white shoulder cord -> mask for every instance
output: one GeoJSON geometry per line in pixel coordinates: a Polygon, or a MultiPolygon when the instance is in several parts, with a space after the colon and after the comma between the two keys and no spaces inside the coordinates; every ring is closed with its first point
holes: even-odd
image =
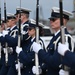
{"type": "Polygon", "coordinates": [[[10,36],[14,37],[15,39],[16,33],[18,30],[16,29],[17,30],[13,30],[10,34],[10,36]],[[13,35],[11,34],[14,33],[13,35]]]}
{"type": "Polygon", "coordinates": [[[44,47],[43,42],[40,40],[39,41],[40,46],[41,44],[42,50],[44,47]]]}
{"type": "Polygon", "coordinates": [[[68,42],[68,37],[72,38],[71,39],[71,45],[72,49],[71,52],[75,51],[74,50],[74,45],[75,41],[71,35],[67,34],[66,36],[65,34],[66,42],[68,42]]]}
{"type": "Polygon", "coordinates": [[[56,50],[56,47],[58,42],[60,38],[60,36],[59,36],[56,41],[52,42],[55,44],[54,50],[56,50]]]}
{"type": "MultiPolygon", "coordinates": [[[[72,49],[71,52],[75,51],[74,50],[74,45],[75,41],[71,35],[67,34],[66,33],[65,38],[66,40],[64,41],[68,42],[68,37],[72,38],[71,39],[71,45],[72,49]]],[[[60,38],[60,36],[59,36],[56,41],[53,42],[55,45],[54,49],[56,50],[56,47],[58,42],[60,38]]]]}

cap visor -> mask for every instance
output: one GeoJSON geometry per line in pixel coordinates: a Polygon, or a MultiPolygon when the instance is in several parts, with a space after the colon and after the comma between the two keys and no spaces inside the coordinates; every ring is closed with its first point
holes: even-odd
{"type": "Polygon", "coordinates": [[[58,17],[49,17],[51,18],[47,18],[50,19],[54,19],[58,17]]]}

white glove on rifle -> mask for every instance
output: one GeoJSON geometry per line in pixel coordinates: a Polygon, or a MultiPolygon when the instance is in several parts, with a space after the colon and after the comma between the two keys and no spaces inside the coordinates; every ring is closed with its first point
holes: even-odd
{"type": "Polygon", "coordinates": [[[17,71],[20,65],[20,68],[23,68],[23,64],[21,62],[19,66],[18,64],[15,65],[16,69],[17,71]]]}
{"type": "Polygon", "coordinates": [[[68,50],[69,50],[67,41],[65,44],[59,43],[58,46],[58,53],[63,56],[64,56],[65,52],[68,50]]]}
{"type": "Polygon", "coordinates": [[[22,50],[22,48],[17,46],[16,49],[16,53],[19,54],[22,50]]]}
{"type": "Polygon", "coordinates": [[[69,71],[66,71],[62,69],[59,71],[59,75],[69,75],[69,71]]]}
{"type": "Polygon", "coordinates": [[[33,42],[32,47],[33,47],[33,51],[37,53],[38,53],[40,49],[42,49],[40,44],[39,44],[35,42],[33,42]]]}
{"type": "Polygon", "coordinates": [[[3,30],[3,34],[4,38],[6,34],[7,35],[9,31],[5,30],[3,30]]]}
{"type": "Polygon", "coordinates": [[[1,34],[0,32],[0,37],[3,36],[2,32],[1,34]]]}
{"type": "Polygon", "coordinates": [[[37,75],[42,73],[42,68],[41,70],[40,66],[39,66],[38,70],[36,66],[33,66],[32,69],[33,74],[37,74],[37,75]],[[38,72],[39,69],[39,74],[38,72]]]}
{"type": "Polygon", "coordinates": [[[3,48],[3,52],[6,53],[6,48],[3,48]]]}

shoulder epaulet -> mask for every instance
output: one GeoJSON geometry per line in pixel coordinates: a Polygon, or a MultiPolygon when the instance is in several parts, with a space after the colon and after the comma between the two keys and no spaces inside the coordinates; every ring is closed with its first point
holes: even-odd
{"type": "Polygon", "coordinates": [[[16,30],[11,31],[10,36],[15,37],[16,36],[16,32],[18,32],[18,29],[14,29],[16,30]]]}
{"type": "Polygon", "coordinates": [[[71,38],[73,42],[75,42],[74,38],[70,35],[69,34],[65,34],[65,36],[71,38]]]}
{"type": "Polygon", "coordinates": [[[72,46],[71,52],[74,52],[74,46],[75,42],[74,38],[70,35],[69,34],[65,34],[66,41],[67,43],[69,37],[71,40],[71,48],[72,46]]]}

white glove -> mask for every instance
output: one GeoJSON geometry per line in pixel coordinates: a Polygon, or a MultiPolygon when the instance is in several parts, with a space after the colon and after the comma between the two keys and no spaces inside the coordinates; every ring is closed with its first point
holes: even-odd
{"type": "Polygon", "coordinates": [[[34,52],[38,53],[40,49],[42,49],[40,44],[39,44],[35,42],[32,44],[33,50],[34,52]]]}
{"type": "Polygon", "coordinates": [[[18,64],[15,65],[17,71],[19,67],[19,65],[21,69],[23,66],[23,64],[21,62],[20,65],[18,64]]]}
{"type": "Polygon", "coordinates": [[[33,74],[37,74],[37,75],[42,73],[42,70],[39,65],[39,68],[37,70],[37,67],[35,66],[33,66],[32,69],[33,74]],[[39,69],[39,72],[38,74],[38,70],[39,69]]]}
{"type": "Polygon", "coordinates": [[[19,54],[22,50],[22,48],[17,46],[16,49],[16,53],[19,54]]]}
{"type": "Polygon", "coordinates": [[[65,44],[59,43],[58,46],[58,53],[63,56],[64,56],[65,52],[68,50],[69,50],[67,41],[65,44]]]}
{"type": "Polygon", "coordinates": [[[0,37],[3,36],[2,32],[1,34],[0,32],[0,37]]]}
{"type": "Polygon", "coordinates": [[[6,34],[7,35],[9,31],[5,30],[3,30],[3,34],[4,38],[6,34]]]}
{"type": "Polygon", "coordinates": [[[3,52],[6,53],[6,48],[3,48],[3,52]]]}
{"type": "Polygon", "coordinates": [[[66,71],[62,69],[59,71],[59,75],[69,75],[69,71],[66,71]]]}

